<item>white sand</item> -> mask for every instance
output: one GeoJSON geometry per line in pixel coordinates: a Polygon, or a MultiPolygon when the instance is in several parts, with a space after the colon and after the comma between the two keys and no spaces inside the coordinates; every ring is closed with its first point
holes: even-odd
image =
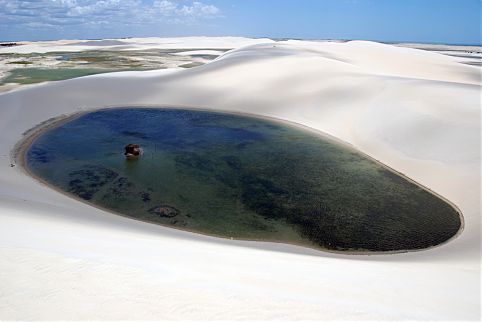
{"type": "MultiPolygon", "coordinates": [[[[481,92],[480,68],[461,64],[451,57],[429,52],[362,41],[343,43],[293,41],[271,42],[237,49],[204,66],[185,70],[104,74],[39,85],[0,95],[0,170],[0,319],[294,319],[347,319],[476,320],[480,318],[480,99],[481,92]],[[446,245],[426,251],[394,255],[364,256],[335,255],[278,244],[233,241],[202,236],[148,224],[109,214],[64,196],[26,176],[18,166],[10,168],[11,151],[23,132],[49,118],[96,106],[156,105],[197,107],[254,113],[294,121],[328,133],[352,144],[357,148],[425,185],[455,203],[463,212],[466,226],[461,236],[446,245]]],[[[204,40],[212,45],[197,48],[229,48],[241,45],[232,38],[204,40]]],[[[166,41],[182,47],[186,38],[166,41]]]]}
{"type": "Polygon", "coordinates": [[[195,55],[212,55],[216,56],[220,55],[224,53],[223,51],[215,50],[189,50],[191,51],[186,51],[175,53],[172,54],[175,55],[186,56],[195,55]]]}
{"type": "Polygon", "coordinates": [[[21,45],[9,47],[0,48],[0,53],[17,53],[21,54],[54,52],[58,51],[71,52],[90,50],[138,50],[161,49],[181,49],[185,48],[192,49],[229,49],[261,43],[269,43],[275,41],[265,38],[254,39],[241,37],[196,37],[164,38],[152,37],[150,38],[107,39],[98,41],[72,40],[42,41],[38,42],[21,42],[21,45]]]}

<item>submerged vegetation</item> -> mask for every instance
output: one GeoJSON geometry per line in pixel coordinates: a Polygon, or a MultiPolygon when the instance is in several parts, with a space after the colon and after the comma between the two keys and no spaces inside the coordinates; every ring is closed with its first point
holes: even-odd
{"type": "Polygon", "coordinates": [[[131,217],[169,226],[218,236],[294,243],[310,247],[341,251],[396,251],[421,249],[440,244],[454,236],[461,227],[460,215],[451,205],[417,185],[353,150],[311,132],[275,121],[243,116],[202,111],[159,109],[131,109],[103,110],[90,113],[48,131],[33,142],[26,154],[27,167],[36,175],[73,195],[95,204],[131,217]],[[122,154],[125,144],[135,142],[142,147],[143,153],[139,160],[125,160],[122,154]]]}

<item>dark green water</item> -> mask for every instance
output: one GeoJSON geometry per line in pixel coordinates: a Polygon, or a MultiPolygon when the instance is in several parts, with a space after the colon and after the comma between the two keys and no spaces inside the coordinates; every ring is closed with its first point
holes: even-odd
{"type": "Polygon", "coordinates": [[[2,80],[2,83],[32,84],[47,81],[53,81],[64,80],[79,77],[103,73],[113,72],[118,70],[111,69],[89,68],[20,68],[11,70],[6,78],[2,80]]]}
{"type": "Polygon", "coordinates": [[[37,138],[26,152],[27,165],[34,174],[62,189],[89,202],[129,216],[169,226],[218,236],[276,241],[341,251],[391,251],[421,249],[442,243],[456,234],[461,226],[459,214],[446,202],[354,151],[310,132],[274,121],[230,114],[187,110],[129,108],[104,110],[90,113],[54,128],[37,138]],[[139,144],[144,151],[139,160],[124,160],[123,147],[129,143],[139,144]]]}

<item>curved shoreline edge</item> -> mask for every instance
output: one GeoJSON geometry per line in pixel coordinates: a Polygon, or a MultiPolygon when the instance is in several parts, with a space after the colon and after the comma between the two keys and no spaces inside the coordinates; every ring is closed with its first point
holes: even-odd
{"type": "MultiPolygon", "coordinates": [[[[160,226],[189,233],[228,240],[261,242],[262,243],[272,243],[286,245],[291,245],[320,252],[341,255],[385,255],[424,251],[440,247],[452,241],[461,235],[465,227],[465,222],[464,217],[460,209],[450,200],[402,173],[398,171],[356,148],[351,144],[321,131],[302,124],[270,116],[254,114],[255,113],[238,112],[207,108],[199,108],[191,106],[155,105],[144,104],[140,105],[127,104],[130,106],[108,106],[85,108],[82,111],[69,114],[64,114],[50,118],[40,123],[28,130],[22,133],[22,137],[15,145],[10,154],[11,163],[15,165],[19,164],[23,173],[33,178],[39,183],[48,187],[70,198],[106,212],[126,218],[160,226]],[[147,220],[145,220],[122,214],[86,201],[59,188],[51,184],[31,172],[26,163],[25,154],[33,142],[40,136],[46,132],[56,127],[80,117],[86,114],[97,111],[115,109],[125,109],[127,108],[138,108],[177,109],[188,110],[236,115],[260,119],[271,122],[280,123],[287,126],[307,131],[333,143],[353,151],[374,162],[382,167],[414,184],[450,205],[456,211],[459,216],[460,224],[459,230],[453,236],[442,243],[425,248],[391,251],[338,251],[315,246],[312,247],[295,243],[283,241],[260,239],[251,239],[235,238],[212,234],[206,234],[189,229],[174,227],[147,220]]],[[[283,251],[280,249],[273,249],[277,251],[283,251]]]]}

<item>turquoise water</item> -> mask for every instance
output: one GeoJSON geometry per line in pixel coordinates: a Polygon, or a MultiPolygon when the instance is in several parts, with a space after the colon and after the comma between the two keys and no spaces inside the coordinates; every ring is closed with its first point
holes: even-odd
{"type": "Polygon", "coordinates": [[[341,251],[391,251],[421,249],[439,244],[453,237],[461,226],[460,215],[446,202],[351,149],[302,129],[277,122],[251,117],[213,112],[174,109],[126,108],[92,112],[51,129],[36,139],[26,152],[27,167],[36,175],[63,190],[88,202],[128,216],[172,227],[218,236],[294,243],[310,247],[341,251]],[[138,160],[125,160],[122,148],[129,143],[139,144],[144,152],[138,160]]]}

